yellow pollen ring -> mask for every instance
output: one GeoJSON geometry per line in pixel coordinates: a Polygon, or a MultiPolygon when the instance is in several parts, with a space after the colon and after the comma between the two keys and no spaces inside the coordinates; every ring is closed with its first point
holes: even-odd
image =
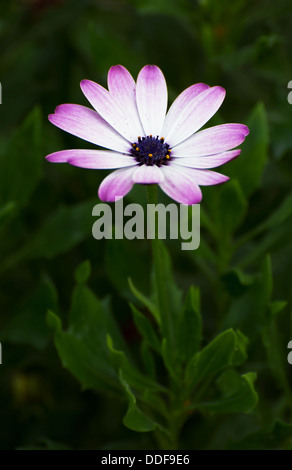
{"type": "Polygon", "coordinates": [[[153,158],[153,154],[149,153],[151,154],[147,155],[151,158],[152,156],[153,158]]]}
{"type": "Polygon", "coordinates": [[[139,147],[136,147],[136,151],[139,151],[139,147]]]}
{"type": "Polygon", "coordinates": [[[170,157],[167,153],[166,158],[167,159],[171,158],[170,157]]]}

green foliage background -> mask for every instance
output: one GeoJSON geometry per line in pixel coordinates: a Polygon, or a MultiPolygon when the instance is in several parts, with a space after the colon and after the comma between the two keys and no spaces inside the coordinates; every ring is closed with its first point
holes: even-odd
{"type": "MultiPolygon", "coordinates": [[[[155,432],[160,429],[152,417],[145,414],[148,405],[163,410],[161,399],[167,371],[176,378],[187,363],[184,390],[197,390],[194,397],[185,396],[186,418],[181,430],[179,448],[187,449],[292,449],[292,369],[287,360],[287,345],[291,338],[292,196],[291,192],[292,108],[287,99],[292,72],[291,59],[292,35],[289,0],[200,0],[11,0],[0,5],[0,79],[2,86],[2,103],[0,107],[0,277],[0,340],[2,344],[2,364],[0,368],[0,449],[32,448],[115,449],[156,448],[155,432]],[[97,188],[106,173],[47,163],[44,158],[48,153],[67,148],[91,148],[88,144],[51,126],[46,117],[59,104],[68,102],[88,105],[79,88],[79,82],[86,77],[106,86],[107,70],[117,62],[126,66],[135,77],[145,63],[161,66],[167,80],[170,102],[185,88],[197,82],[223,86],[227,91],[225,102],[211,123],[241,122],[249,125],[251,131],[239,158],[223,168],[232,180],[221,187],[203,187],[201,244],[197,251],[181,251],[179,241],[166,242],[173,268],[173,274],[166,258],[168,287],[181,308],[178,332],[179,370],[172,370],[169,347],[157,337],[150,312],[155,313],[155,290],[151,284],[150,244],[147,240],[95,241],[92,236],[92,208],[97,202],[97,188]],[[194,340],[189,345],[190,331],[194,340]],[[147,396],[141,391],[150,388],[147,396]]],[[[126,200],[146,202],[145,188],[136,186],[126,200]]],[[[159,191],[159,200],[169,202],[163,194],[159,191]]]]}

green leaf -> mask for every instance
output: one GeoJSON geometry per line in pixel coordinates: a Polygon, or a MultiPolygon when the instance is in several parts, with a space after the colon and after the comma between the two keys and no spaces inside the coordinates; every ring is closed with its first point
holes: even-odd
{"type": "Polygon", "coordinates": [[[110,333],[118,347],[125,348],[125,343],[117,324],[107,302],[101,302],[93,292],[86,285],[78,284],[75,288],[72,297],[71,309],[69,316],[69,331],[81,339],[84,338],[89,346],[92,346],[99,353],[108,354],[108,350],[106,340],[106,336],[110,333]]]}
{"type": "Polygon", "coordinates": [[[237,178],[246,197],[249,198],[252,194],[259,186],[261,181],[263,170],[267,161],[269,140],[268,129],[268,122],[265,108],[263,104],[259,103],[252,112],[248,120],[247,125],[250,129],[250,133],[246,138],[245,142],[241,146],[242,152],[240,156],[230,164],[228,174],[233,178],[237,178]]]}
{"type": "Polygon", "coordinates": [[[180,315],[178,325],[178,357],[181,362],[188,362],[194,354],[198,351],[202,337],[202,319],[200,311],[200,293],[198,288],[191,286],[186,296],[183,308],[180,315]]]}
{"type": "Polygon", "coordinates": [[[138,290],[134,285],[131,279],[128,279],[129,285],[132,292],[139,302],[143,305],[151,312],[158,323],[160,322],[159,312],[158,309],[154,303],[147,297],[138,290]]]}
{"type": "Polygon", "coordinates": [[[232,362],[234,355],[238,348],[238,339],[236,333],[231,329],[230,329],[220,334],[214,339],[204,348],[199,352],[194,355],[187,365],[186,374],[186,382],[189,389],[193,389],[198,383],[208,378],[209,380],[211,378],[227,367],[232,365],[232,362]]]}
{"type": "Polygon", "coordinates": [[[196,405],[198,409],[207,410],[213,413],[249,413],[255,408],[258,402],[258,397],[253,384],[256,378],[256,374],[250,372],[240,376],[235,370],[228,370],[221,375],[217,382],[223,393],[223,397],[218,400],[207,402],[199,403],[196,405]]]}
{"type": "Polygon", "coordinates": [[[114,349],[112,338],[107,334],[107,345],[110,352],[110,358],[111,356],[113,366],[117,372],[122,368],[124,378],[128,382],[131,387],[133,387],[141,392],[147,388],[152,389],[158,391],[166,391],[166,389],[147,376],[142,374],[129,360],[123,351],[114,349]]]}
{"type": "Polygon", "coordinates": [[[98,351],[102,351],[108,355],[107,339],[107,334],[110,334],[118,347],[125,349],[127,349],[126,344],[119,328],[112,312],[110,304],[107,298],[102,301],[101,302],[91,289],[84,285],[77,285],[73,293],[71,307],[69,315],[70,324],[69,329],[80,338],[84,337],[89,345],[92,343],[93,347],[98,349],[98,351]]]}
{"type": "Polygon", "coordinates": [[[146,342],[159,354],[161,348],[159,339],[155,331],[153,326],[148,318],[143,314],[132,304],[129,305],[132,311],[135,324],[138,330],[146,342]]]}
{"type": "Polygon", "coordinates": [[[146,341],[142,341],[140,352],[141,358],[143,362],[146,372],[148,376],[155,380],[156,378],[156,366],[152,351],[146,341]]]}
{"type": "MultiPolygon", "coordinates": [[[[109,304],[105,299],[102,303],[87,286],[80,282],[75,288],[73,293],[69,318],[69,326],[67,331],[61,330],[61,323],[58,317],[50,312],[48,315],[48,322],[55,330],[55,344],[64,367],[68,369],[80,382],[83,389],[89,388],[104,392],[114,392],[120,390],[120,385],[117,373],[111,364],[111,355],[107,346],[106,338],[107,334],[111,334],[119,348],[126,348],[125,343],[113,316],[109,304]]],[[[77,270],[77,280],[85,280],[85,273],[88,274],[89,265],[83,263],[77,270]]]]}
{"type": "Polygon", "coordinates": [[[90,389],[105,393],[114,393],[120,389],[117,375],[115,371],[110,365],[109,359],[103,353],[98,355],[97,351],[88,346],[85,337],[81,339],[69,332],[63,331],[55,334],[55,345],[63,365],[67,369],[71,372],[80,383],[82,387],[82,390],[90,389]]]}
{"type": "Polygon", "coordinates": [[[152,245],[153,251],[154,269],[152,279],[152,286],[153,296],[155,304],[159,306],[160,328],[161,334],[163,338],[162,349],[162,353],[165,364],[175,381],[179,370],[179,361],[177,356],[178,344],[178,337],[177,332],[180,312],[182,308],[182,293],[176,284],[174,279],[170,256],[164,244],[160,239],[156,239],[152,245]]]}
{"type": "MultiPolygon", "coordinates": [[[[161,257],[160,262],[162,267],[163,273],[163,287],[165,290],[168,301],[169,315],[173,325],[176,325],[177,319],[181,310],[182,296],[182,291],[178,288],[174,278],[171,259],[169,255],[168,251],[165,245],[160,239],[156,241],[159,245],[159,250],[161,257]]],[[[152,287],[155,304],[158,305],[159,291],[157,291],[161,288],[156,281],[155,275],[153,275],[152,280],[152,287]]],[[[163,330],[163,324],[162,327],[163,330]]]]}
{"type": "Polygon", "coordinates": [[[240,365],[246,361],[247,357],[247,347],[249,343],[249,341],[247,337],[239,330],[237,330],[236,333],[236,342],[234,354],[232,358],[232,366],[236,366],[240,365]]]}
{"type": "Polygon", "coordinates": [[[152,431],[156,429],[157,425],[153,420],[145,415],[136,404],[136,398],[132,392],[129,385],[124,378],[121,370],[119,374],[121,384],[122,384],[128,398],[129,404],[128,410],[126,414],[123,419],[123,422],[126,427],[134,431],[139,432],[148,432],[152,431]]]}
{"type": "Polygon", "coordinates": [[[178,380],[178,375],[179,371],[177,367],[175,362],[173,361],[174,353],[174,352],[170,343],[167,338],[163,338],[161,348],[161,353],[164,363],[165,366],[173,380],[176,381],[178,380]]]}

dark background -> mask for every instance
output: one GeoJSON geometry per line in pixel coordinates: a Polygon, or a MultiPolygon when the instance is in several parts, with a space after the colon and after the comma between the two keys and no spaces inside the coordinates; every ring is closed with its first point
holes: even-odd
{"type": "MultiPolygon", "coordinates": [[[[45,319],[48,308],[58,312],[66,320],[77,266],[88,258],[93,270],[88,284],[100,298],[111,296],[114,313],[126,339],[134,350],[138,348],[139,338],[133,325],[127,301],[131,298],[126,278],[130,275],[144,292],[148,293],[150,265],[148,241],[97,242],[91,235],[93,205],[97,203],[97,187],[106,173],[47,163],[44,156],[55,151],[68,148],[92,148],[87,144],[49,124],[47,117],[58,104],[69,102],[87,105],[78,84],[85,77],[106,86],[107,71],[113,64],[123,64],[135,77],[145,64],[156,64],[162,69],[168,84],[170,103],[185,88],[197,82],[223,86],[228,92],[217,122],[252,122],[254,160],[264,150],[264,158],[254,167],[250,158],[240,167],[229,165],[226,172],[240,181],[242,170],[247,186],[257,172],[259,176],[251,191],[246,192],[248,205],[232,237],[241,237],[255,230],[232,261],[215,265],[203,249],[183,254],[175,243],[168,243],[178,285],[184,290],[192,283],[201,287],[205,336],[210,338],[223,324],[224,299],[219,292],[228,292],[229,297],[238,301],[248,288],[250,279],[231,269],[237,266],[249,277],[258,272],[266,255],[270,252],[273,278],[273,300],[288,301],[277,321],[279,341],[266,355],[263,337],[254,339],[249,357],[250,366],[259,372],[258,388],[260,400],[255,416],[237,415],[204,419],[200,416],[192,418],[182,434],[181,446],[185,448],[227,448],[234,436],[273,428],[278,418],[289,424],[291,417],[291,368],[287,363],[287,341],[292,338],[289,302],[291,298],[291,190],[292,106],[287,102],[288,83],[292,78],[291,55],[292,46],[291,5],[288,0],[219,1],[215,0],[83,0],[11,0],[0,5],[0,80],[2,84],[2,103],[0,107],[0,250],[1,254],[0,329],[3,362],[0,368],[0,449],[13,449],[28,447],[92,449],[101,448],[144,448],[153,444],[148,434],[137,434],[126,429],[121,422],[125,409],[123,398],[118,402],[89,390],[81,392],[79,383],[62,366],[45,319]],[[272,215],[275,220],[259,231],[255,228],[272,215]],[[274,353],[280,355],[280,380],[274,361],[274,353]],[[248,121],[256,108],[253,120],[248,121]]],[[[235,315],[232,326],[242,326],[246,334],[263,329],[255,312],[248,312],[244,323],[235,315]]],[[[204,188],[203,208],[215,209],[216,188],[204,188]]],[[[144,189],[138,186],[130,193],[129,200],[144,200],[144,189]]],[[[270,441],[280,439],[280,448],[287,446],[274,432],[270,441]]],[[[274,447],[266,442],[261,446],[274,447]]]]}

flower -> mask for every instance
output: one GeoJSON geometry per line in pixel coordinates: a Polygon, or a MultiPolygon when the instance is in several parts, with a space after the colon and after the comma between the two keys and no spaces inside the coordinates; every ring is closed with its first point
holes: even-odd
{"type": "Polygon", "coordinates": [[[138,76],[136,83],[127,69],[119,64],[110,68],[108,75],[108,90],[90,80],[80,81],[82,91],[95,110],[76,104],[64,104],[57,107],[54,114],[49,116],[50,122],[65,131],[108,150],[75,149],[59,151],[45,157],[49,162],[66,163],[79,167],[93,169],[117,169],[103,179],[98,191],[99,199],[110,202],[123,197],[130,191],[135,183],[144,184],[157,184],[170,197],[180,203],[189,205],[199,203],[202,198],[201,186],[218,184],[227,181],[228,177],[209,169],[217,167],[238,156],[241,151],[233,149],[242,143],[249,132],[247,126],[240,124],[224,124],[200,130],[217,111],[224,100],[225,90],[219,86],[210,87],[203,83],[194,84],[183,91],[176,99],[167,112],[167,87],[163,72],[155,65],[144,65],[138,76]]]}

